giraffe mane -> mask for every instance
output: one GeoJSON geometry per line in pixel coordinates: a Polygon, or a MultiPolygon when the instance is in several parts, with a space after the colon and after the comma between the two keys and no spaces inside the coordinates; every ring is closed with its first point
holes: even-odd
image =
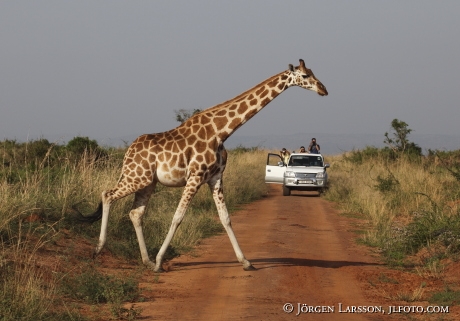
{"type": "Polygon", "coordinates": [[[235,97],[224,102],[218,104],[214,106],[208,108],[196,114],[189,118],[191,119],[198,116],[198,115],[221,108],[221,107],[229,104],[234,101],[236,101],[243,98],[247,96],[257,88],[261,87],[262,86],[285,73],[287,71],[284,71],[277,74],[266,79],[258,84],[247,90],[241,93],[235,97]]]}

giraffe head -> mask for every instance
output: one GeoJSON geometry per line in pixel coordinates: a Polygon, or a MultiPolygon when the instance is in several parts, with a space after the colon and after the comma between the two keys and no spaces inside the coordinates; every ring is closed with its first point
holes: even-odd
{"type": "Polygon", "coordinates": [[[295,68],[291,63],[289,66],[289,70],[292,76],[289,86],[298,86],[310,90],[317,92],[319,95],[324,96],[329,95],[324,85],[315,77],[313,73],[310,69],[306,68],[304,61],[301,59],[299,59],[300,65],[295,68]]]}

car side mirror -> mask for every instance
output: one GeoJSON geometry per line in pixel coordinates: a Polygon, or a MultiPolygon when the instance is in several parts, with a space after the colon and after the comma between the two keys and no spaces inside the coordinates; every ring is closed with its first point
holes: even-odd
{"type": "Polygon", "coordinates": [[[278,162],[278,166],[281,167],[285,166],[283,165],[285,164],[281,161],[282,162],[278,162]]]}
{"type": "Polygon", "coordinates": [[[330,166],[329,162],[328,164],[327,162],[324,166],[324,168],[329,168],[330,166]]]}

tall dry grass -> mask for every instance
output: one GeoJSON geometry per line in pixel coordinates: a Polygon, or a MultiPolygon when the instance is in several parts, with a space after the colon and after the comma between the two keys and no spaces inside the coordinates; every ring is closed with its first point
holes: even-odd
{"type": "MultiPolygon", "coordinates": [[[[362,151],[355,151],[328,159],[331,163],[330,174],[331,186],[326,197],[331,200],[338,201],[343,212],[364,217],[369,224],[364,233],[363,242],[381,248],[383,252],[389,256],[395,255],[398,260],[403,259],[406,255],[413,254],[423,248],[428,248],[434,244],[443,249],[442,255],[447,255],[458,252],[459,239],[448,241],[449,233],[457,232],[458,218],[460,213],[457,206],[452,206],[460,197],[460,189],[458,180],[447,169],[428,157],[406,157],[388,158],[388,154],[376,151],[371,157],[355,157],[362,151]]],[[[439,250],[435,255],[440,255],[439,250]]]]}
{"type": "Polygon", "coordinates": [[[30,244],[30,240],[27,236],[19,235],[15,237],[13,242],[7,245],[3,244],[0,254],[0,320],[45,320],[50,316],[49,312],[52,308],[54,297],[57,293],[56,278],[49,278],[42,269],[37,269],[36,264],[38,259],[37,250],[43,246],[46,241],[47,237],[43,235],[37,240],[30,244]]]}

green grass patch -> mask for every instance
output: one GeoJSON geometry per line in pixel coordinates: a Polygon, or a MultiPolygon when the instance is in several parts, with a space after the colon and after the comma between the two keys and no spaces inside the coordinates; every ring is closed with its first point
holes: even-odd
{"type": "Polygon", "coordinates": [[[454,290],[448,286],[441,292],[439,292],[432,294],[432,296],[427,300],[432,304],[436,304],[442,306],[449,306],[458,305],[460,302],[460,290],[454,290]]]}
{"type": "Polygon", "coordinates": [[[379,281],[383,283],[398,284],[400,283],[398,281],[394,279],[389,277],[383,273],[381,273],[378,278],[379,281]]]}
{"type": "Polygon", "coordinates": [[[80,273],[73,275],[64,275],[61,282],[60,289],[65,296],[91,304],[129,302],[134,302],[140,295],[138,284],[135,277],[131,276],[125,277],[118,277],[106,275],[100,272],[92,266],[88,266],[85,270],[80,273]]]}

